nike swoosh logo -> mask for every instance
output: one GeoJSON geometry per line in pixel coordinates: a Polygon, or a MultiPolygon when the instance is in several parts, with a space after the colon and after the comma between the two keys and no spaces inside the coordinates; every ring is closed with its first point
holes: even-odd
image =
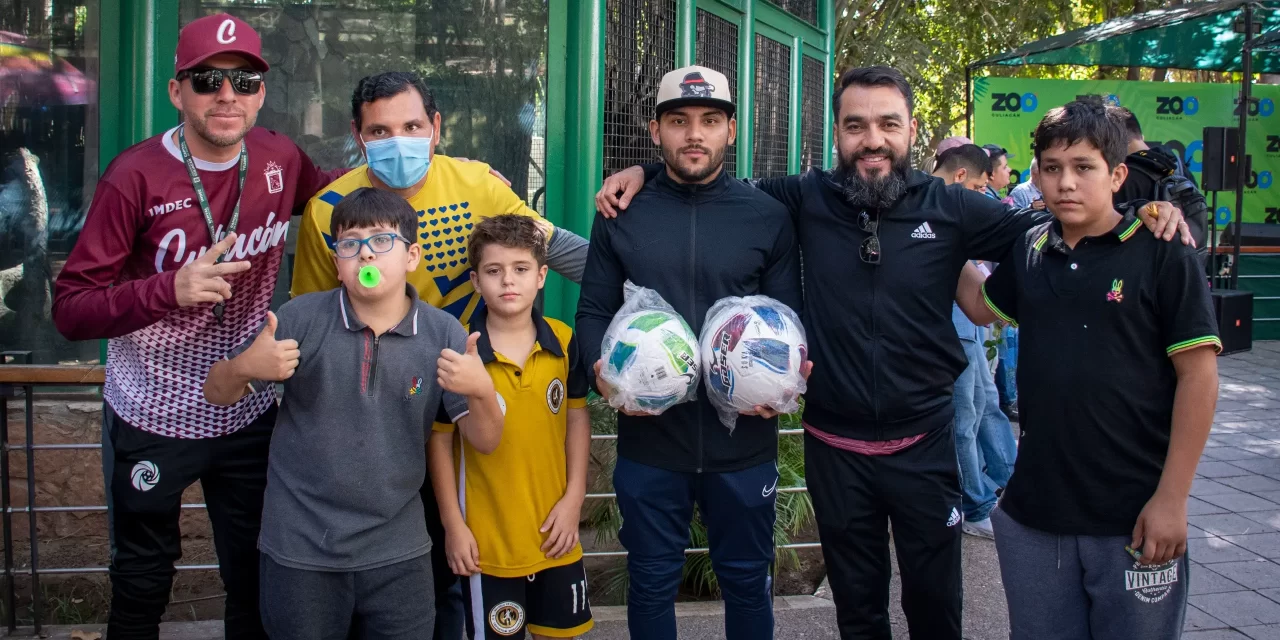
{"type": "Polygon", "coordinates": [[[766,487],[762,487],[762,497],[767,497],[773,494],[776,488],[778,480],[776,477],[773,485],[766,487]]]}

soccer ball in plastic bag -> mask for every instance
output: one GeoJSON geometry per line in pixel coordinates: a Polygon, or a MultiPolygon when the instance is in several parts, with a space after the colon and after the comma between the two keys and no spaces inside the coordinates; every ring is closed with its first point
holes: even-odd
{"type": "Polygon", "coordinates": [[[781,413],[790,413],[799,409],[798,398],[807,388],[800,370],[807,357],[806,338],[798,317],[785,305],[764,295],[743,298],[727,298],[720,301],[709,311],[700,342],[700,351],[705,370],[707,393],[720,412],[722,420],[730,428],[738,413],[751,410],[757,406],[768,407],[781,413]]]}
{"type": "Polygon", "coordinates": [[[611,389],[610,404],[616,408],[656,414],[692,397],[698,381],[699,368],[697,341],[687,324],[677,313],[656,309],[650,309],[615,318],[603,340],[601,376],[611,389]]]}

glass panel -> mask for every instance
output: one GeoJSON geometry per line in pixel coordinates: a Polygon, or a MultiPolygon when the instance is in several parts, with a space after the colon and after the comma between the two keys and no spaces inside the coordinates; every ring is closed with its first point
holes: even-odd
{"type": "MultiPolygon", "coordinates": [[[[736,102],[738,98],[738,26],[733,23],[707,11],[698,9],[697,17],[696,63],[724,73],[729,82],[731,94],[736,102]]],[[[736,144],[728,147],[725,158],[725,170],[731,175],[736,175],[736,144]]]]}
{"type": "Polygon", "coordinates": [[[753,178],[788,176],[788,141],[790,129],[789,111],[790,107],[790,47],[762,35],[757,35],[755,55],[755,116],[753,160],[753,178]]]}
{"type": "Polygon", "coordinates": [[[648,124],[655,114],[657,93],[662,76],[675,68],[676,0],[606,0],[604,144],[604,176],[634,165],[656,161],[659,155],[649,133],[648,124]]]}
{"type": "MultiPolygon", "coordinates": [[[[424,76],[442,113],[442,131],[437,153],[486,161],[512,181],[512,189],[545,215],[547,4],[542,0],[331,0],[303,3],[290,0],[180,0],[180,21],[184,24],[205,15],[226,12],[248,21],[262,35],[265,59],[273,66],[267,75],[267,97],[257,124],[290,136],[320,167],[356,166],[364,162],[350,132],[352,90],[361,77],[389,70],[413,70],[424,76]]],[[[276,298],[286,297],[290,270],[283,268],[276,298]]],[[[287,264],[291,264],[297,219],[291,229],[287,264]]]]}
{"type": "Polygon", "coordinates": [[[80,232],[98,174],[98,101],[99,53],[98,0],[67,1],[47,0],[0,0],[0,350],[30,350],[36,363],[97,361],[99,349],[97,341],[72,343],[59,336],[50,317],[52,286],[80,232]]]}

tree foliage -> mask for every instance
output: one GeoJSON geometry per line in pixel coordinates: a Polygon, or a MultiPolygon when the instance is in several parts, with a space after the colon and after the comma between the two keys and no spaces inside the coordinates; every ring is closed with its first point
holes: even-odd
{"type": "MultiPolygon", "coordinates": [[[[924,157],[945,137],[963,132],[965,112],[965,65],[1049,36],[1114,17],[1179,3],[1166,0],[873,0],[843,0],[837,3],[836,54],[837,69],[874,64],[887,64],[903,71],[916,93],[916,116],[921,125],[916,153],[924,157]]],[[[982,69],[981,74],[1022,77],[1075,79],[1135,77],[1137,70],[1098,68],[1027,66],[982,69]]]]}

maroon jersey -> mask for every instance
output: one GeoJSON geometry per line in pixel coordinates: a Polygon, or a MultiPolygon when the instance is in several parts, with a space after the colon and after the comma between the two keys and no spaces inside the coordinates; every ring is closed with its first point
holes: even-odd
{"type": "MultiPolygon", "coordinates": [[[[232,298],[225,303],[224,324],[218,325],[210,304],[179,308],[174,283],[177,270],[206,252],[213,243],[172,130],[128,148],[112,161],[99,181],[82,231],[56,283],[52,313],[58,330],[70,340],[109,338],[104,398],[123,420],[143,430],[170,437],[209,438],[233,432],[253,422],[275,399],[270,387],[226,408],[204,402],[202,386],[212,365],[253,334],[265,320],[282,259],[290,217],[334,177],[319,170],[288,137],[256,127],[246,137],[248,164],[235,245],[226,257],[228,261],[249,260],[252,269],[226,277],[232,288],[232,298]]],[[[195,160],[220,237],[230,220],[238,190],[238,156],[223,165],[195,160]]]]}

